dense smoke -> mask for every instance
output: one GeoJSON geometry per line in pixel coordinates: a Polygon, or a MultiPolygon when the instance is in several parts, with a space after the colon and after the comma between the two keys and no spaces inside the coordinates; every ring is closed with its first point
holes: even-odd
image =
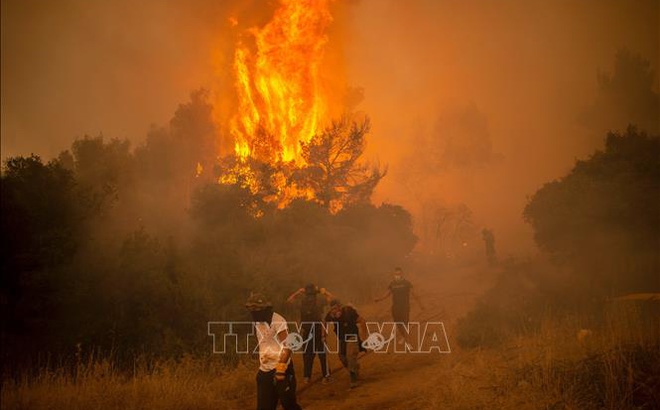
{"type": "MultiPolygon", "coordinates": [[[[437,191],[436,201],[447,206],[465,203],[474,213],[477,224],[493,228],[501,246],[508,252],[531,248],[531,234],[519,218],[527,198],[541,183],[558,177],[568,171],[576,158],[583,158],[602,145],[607,130],[625,130],[631,118],[608,123],[612,109],[600,112],[598,124],[583,122],[583,112],[596,103],[599,93],[598,73],[611,73],[616,70],[615,57],[622,47],[650,61],[650,68],[657,72],[660,47],[658,33],[658,1],[580,3],[535,1],[496,3],[453,1],[400,2],[392,1],[363,1],[350,14],[346,59],[349,69],[349,78],[365,89],[365,100],[361,107],[373,117],[375,137],[371,141],[372,153],[390,166],[393,176],[383,181],[378,197],[403,203],[419,219],[421,206],[415,196],[437,191]],[[419,137],[436,144],[429,149],[436,152],[456,132],[473,133],[462,137],[464,146],[478,138],[484,139],[484,146],[474,147],[476,157],[490,146],[493,154],[500,158],[489,163],[474,163],[462,169],[447,170],[447,165],[428,171],[422,193],[411,193],[405,186],[410,178],[396,179],[397,172],[406,173],[410,165],[421,161],[409,162],[417,151],[430,151],[418,145],[419,137]],[[441,129],[451,115],[455,124],[462,122],[468,109],[482,113],[461,130],[441,129]]],[[[655,106],[651,103],[651,121],[658,129],[657,76],[652,86],[656,94],[655,106]]],[[[622,82],[633,88],[637,80],[629,78],[622,82]]],[[[620,101],[619,110],[629,102],[620,101]]]]}
{"type": "MultiPolygon", "coordinates": [[[[584,3],[535,1],[498,4],[459,1],[402,3],[394,1],[335,2],[324,69],[333,73],[338,95],[344,95],[344,86],[361,87],[364,99],[358,107],[373,119],[373,132],[368,141],[370,159],[389,165],[390,173],[378,189],[376,200],[401,203],[414,213],[418,233],[428,206],[456,207],[464,203],[474,214],[474,225],[493,228],[501,246],[510,253],[531,250],[531,234],[520,217],[527,196],[532,194],[538,185],[567,171],[575,158],[583,158],[602,144],[605,129],[583,120],[588,109],[599,103],[597,73],[613,73],[617,51],[624,48],[650,62],[650,69],[658,68],[658,5],[657,1],[584,3]],[[429,170],[423,185],[410,192],[410,161],[429,170]],[[419,157],[420,141],[430,145],[436,157],[419,157]]],[[[9,0],[2,3],[2,157],[35,152],[52,158],[73,139],[87,134],[141,141],[151,124],[163,124],[192,90],[203,87],[222,97],[234,91],[230,68],[233,48],[244,29],[267,22],[276,4],[250,1],[130,2],[92,3],[74,0],[61,2],[9,0]]],[[[213,97],[216,113],[228,109],[226,99],[213,97]]],[[[607,124],[607,128],[625,130],[627,123],[607,124]]]]}
{"type": "MultiPolygon", "coordinates": [[[[307,288],[351,306],[342,323],[390,319],[440,324],[457,352],[409,359],[391,355],[364,355],[369,383],[356,396],[326,385],[317,403],[340,409],[338,400],[364,399],[369,405],[342,403],[351,408],[439,408],[518,408],[529,399],[534,407],[639,408],[658,401],[660,266],[660,49],[658,0],[576,2],[572,1],[386,0],[114,0],[2,0],[0,231],[0,323],[2,402],[57,408],[79,401],[81,408],[108,406],[199,409],[202,395],[210,408],[246,408],[254,376],[245,377],[254,357],[211,353],[210,321],[250,321],[247,308],[264,308],[264,302],[244,304],[261,292],[274,305],[265,310],[293,320],[304,317],[292,302],[307,288]],[[392,295],[392,308],[379,303],[392,295]]],[[[408,327],[408,338],[391,342],[414,352],[407,342],[427,338],[408,327]]],[[[271,387],[279,387],[286,358],[281,355],[271,387]]],[[[355,367],[345,359],[354,388],[355,367]]]]}

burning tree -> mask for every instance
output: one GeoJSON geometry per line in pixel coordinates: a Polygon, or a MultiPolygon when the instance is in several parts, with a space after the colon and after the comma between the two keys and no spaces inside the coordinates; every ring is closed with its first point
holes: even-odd
{"type": "Polygon", "coordinates": [[[288,205],[292,200],[300,198],[317,202],[330,211],[335,212],[347,206],[368,202],[377,184],[386,175],[386,170],[360,161],[366,146],[366,136],[370,129],[370,123],[368,119],[359,122],[343,117],[340,121],[335,121],[321,133],[313,136],[309,142],[301,142],[301,165],[297,165],[294,161],[269,163],[252,158],[242,158],[235,156],[226,157],[221,162],[221,170],[220,181],[225,184],[235,184],[249,189],[259,203],[275,203],[281,208],[288,205]]]}
{"type": "Polygon", "coordinates": [[[234,140],[235,154],[242,158],[258,156],[260,160],[269,162],[282,161],[300,161],[300,142],[308,142],[322,127],[322,119],[327,117],[329,112],[327,92],[320,74],[320,68],[327,41],[326,29],[332,21],[329,0],[279,0],[278,6],[269,22],[262,27],[254,27],[244,32],[236,46],[233,64],[237,102],[236,112],[231,120],[230,133],[234,140]]]}
{"type": "Polygon", "coordinates": [[[311,190],[314,194],[314,198],[326,207],[332,210],[340,209],[345,205],[368,202],[371,195],[378,182],[385,176],[387,170],[382,170],[377,166],[371,166],[358,162],[364,151],[366,143],[365,138],[370,129],[370,121],[366,119],[360,123],[350,121],[345,117],[338,122],[334,122],[320,134],[315,136],[308,143],[301,143],[302,149],[302,157],[308,165],[296,172],[295,179],[299,186],[311,190]]]}
{"type": "Polygon", "coordinates": [[[228,125],[228,132],[234,153],[221,159],[218,178],[221,184],[235,184],[248,189],[255,197],[257,213],[268,207],[258,205],[275,204],[280,208],[286,207],[295,199],[313,200],[333,212],[352,204],[368,202],[372,192],[386,172],[377,167],[359,162],[366,145],[366,136],[370,129],[369,121],[352,121],[346,114],[338,121],[328,121],[346,109],[347,105],[333,101],[329,83],[323,75],[322,64],[327,39],[326,30],[332,21],[329,0],[280,0],[271,20],[262,27],[252,27],[240,36],[234,52],[233,71],[235,81],[236,103],[228,125]]]}

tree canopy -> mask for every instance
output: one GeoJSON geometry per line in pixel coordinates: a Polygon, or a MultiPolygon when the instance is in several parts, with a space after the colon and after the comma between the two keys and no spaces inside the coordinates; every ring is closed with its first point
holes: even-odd
{"type": "Polygon", "coordinates": [[[658,287],[657,268],[654,256],[660,248],[660,156],[660,141],[657,136],[650,136],[630,126],[624,134],[609,133],[605,142],[605,149],[597,151],[587,160],[578,161],[568,175],[560,179],[546,184],[531,197],[524,211],[524,218],[534,228],[534,237],[539,247],[553,255],[556,259],[582,265],[590,264],[610,287],[616,281],[622,288],[649,289],[658,287]]]}
{"type": "Polygon", "coordinates": [[[0,274],[0,302],[2,306],[2,363],[6,366],[26,364],[43,352],[57,358],[83,351],[111,351],[121,363],[130,364],[136,355],[161,355],[171,357],[187,353],[206,354],[210,351],[206,325],[209,320],[246,320],[245,299],[251,290],[263,290],[282,308],[286,294],[312,280],[351,300],[360,294],[367,298],[381,275],[402,262],[416,244],[409,212],[392,204],[372,205],[369,200],[372,190],[385,173],[360,164],[369,125],[340,121],[311,141],[304,151],[311,168],[297,175],[297,181],[318,193],[323,202],[298,197],[281,210],[268,198],[274,191],[271,178],[279,171],[291,176],[297,170],[289,164],[251,163],[263,179],[264,191],[254,192],[239,183],[218,183],[219,164],[213,146],[216,135],[205,93],[194,93],[189,102],[181,105],[168,126],[152,128],[144,142],[133,149],[127,141],[87,136],[76,140],[54,160],[45,163],[37,156],[7,158],[0,179],[2,198],[2,270],[0,274]],[[330,211],[335,202],[342,205],[330,211]]]}
{"type": "Polygon", "coordinates": [[[344,118],[339,121],[334,122],[321,133],[315,136],[307,143],[302,143],[302,155],[307,165],[298,172],[295,178],[302,187],[311,189],[322,205],[331,209],[336,209],[345,206],[368,202],[377,184],[385,176],[386,171],[360,162],[366,145],[366,136],[370,129],[370,121],[366,119],[359,123],[344,118]]]}
{"type": "Polygon", "coordinates": [[[628,124],[634,124],[643,130],[652,134],[660,133],[660,97],[656,85],[656,73],[652,70],[650,62],[641,56],[627,49],[620,49],[616,55],[613,70],[599,72],[597,77],[598,91],[593,103],[582,112],[580,118],[584,124],[599,134],[612,130],[624,130],[628,124]]]}

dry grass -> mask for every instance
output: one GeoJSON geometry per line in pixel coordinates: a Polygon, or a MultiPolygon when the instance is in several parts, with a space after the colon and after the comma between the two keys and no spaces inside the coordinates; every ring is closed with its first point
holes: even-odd
{"type": "Polygon", "coordinates": [[[239,364],[236,368],[226,369],[222,365],[199,359],[185,358],[176,362],[163,362],[154,364],[150,370],[136,369],[132,375],[127,375],[116,370],[108,360],[91,360],[86,363],[79,363],[74,372],[57,371],[53,372],[42,371],[36,379],[30,380],[26,378],[16,381],[3,381],[1,401],[3,409],[146,409],[210,409],[239,407],[239,403],[246,394],[254,389],[254,369],[247,364],[239,364]]]}
{"type": "MultiPolygon", "coordinates": [[[[510,409],[603,409],[653,408],[660,400],[660,315],[648,314],[633,304],[614,306],[602,321],[595,324],[593,317],[584,316],[559,319],[547,316],[537,332],[511,340],[497,348],[462,349],[455,345],[452,354],[432,356],[416,355],[371,355],[363,363],[368,381],[357,393],[346,395],[344,374],[339,374],[337,383],[330,386],[319,386],[301,395],[302,403],[318,409],[343,408],[433,409],[438,408],[467,409],[495,408],[510,409]],[[579,330],[589,327],[591,334],[580,342],[577,337],[579,330]]],[[[229,370],[218,361],[186,358],[180,361],[159,363],[149,369],[137,369],[130,375],[117,371],[108,360],[93,360],[79,364],[74,372],[43,372],[36,378],[3,383],[1,408],[6,409],[179,409],[244,408],[254,405],[256,363],[247,362],[229,370]]]]}
{"type": "Polygon", "coordinates": [[[450,408],[465,409],[488,408],[518,409],[522,408],[539,409],[637,409],[656,408],[660,403],[660,317],[635,304],[613,306],[605,316],[604,321],[591,328],[588,336],[579,341],[577,334],[588,324],[593,325],[593,318],[576,316],[559,320],[550,316],[543,320],[540,330],[531,335],[521,336],[498,348],[459,350],[446,374],[440,377],[444,381],[429,392],[422,408],[450,408]]]}

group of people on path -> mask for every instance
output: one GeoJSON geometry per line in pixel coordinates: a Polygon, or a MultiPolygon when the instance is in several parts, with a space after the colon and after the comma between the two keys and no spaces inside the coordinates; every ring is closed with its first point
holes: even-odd
{"type": "MultiPolygon", "coordinates": [[[[337,336],[339,358],[343,366],[348,370],[350,379],[350,389],[358,386],[359,372],[358,354],[363,349],[362,342],[367,336],[366,322],[351,304],[343,304],[327,290],[310,283],[296,291],[288,297],[287,302],[292,304],[296,299],[300,299],[300,308],[301,336],[305,343],[303,354],[304,383],[310,383],[314,359],[317,355],[320,361],[323,383],[332,382],[325,345],[328,324],[334,324],[334,331],[337,336]],[[323,307],[326,303],[329,307],[327,314],[323,317],[323,307]]],[[[258,341],[260,366],[257,375],[257,410],[274,410],[280,402],[285,410],[301,409],[296,397],[297,384],[292,361],[292,350],[285,342],[288,336],[287,322],[281,315],[273,311],[272,303],[262,294],[257,293],[250,296],[246,304],[254,322],[258,341]]],[[[393,279],[384,295],[376,299],[377,303],[392,295],[392,316],[401,336],[399,343],[408,342],[404,328],[409,321],[410,299],[411,294],[419,303],[419,299],[412,290],[412,284],[404,278],[401,268],[396,268],[393,279]]]]}

